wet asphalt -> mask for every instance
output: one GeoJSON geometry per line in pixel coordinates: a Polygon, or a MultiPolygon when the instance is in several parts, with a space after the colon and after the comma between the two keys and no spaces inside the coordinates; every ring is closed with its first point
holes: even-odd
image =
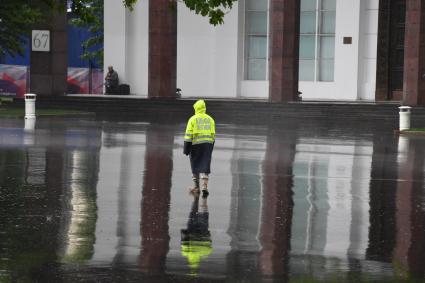
{"type": "Polygon", "coordinates": [[[189,160],[183,153],[184,123],[175,122],[123,121],[76,117],[70,118],[39,118],[34,121],[19,119],[0,119],[0,282],[326,282],[379,281],[384,282],[425,281],[425,138],[399,136],[393,132],[397,126],[391,121],[366,121],[348,124],[290,119],[272,125],[218,124],[209,185],[210,195],[206,198],[189,194],[191,179],[189,160]]]}

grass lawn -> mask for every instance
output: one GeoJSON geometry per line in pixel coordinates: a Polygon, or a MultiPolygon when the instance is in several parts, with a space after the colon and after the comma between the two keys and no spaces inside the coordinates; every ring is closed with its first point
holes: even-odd
{"type": "Polygon", "coordinates": [[[425,128],[412,128],[408,130],[404,130],[399,132],[401,135],[418,136],[425,136],[425,128]]]}
{"type": "MultiPolygon", "coordinates": [[[[38,117],[55,116],[63,116],[84,115],[89,115],[93,114],[93,113],[74,110],[54,109],[37,109],[36,112],[36,116],[38,117]]],[[[25,115],[25,109],[15,108],[7,108],[0,106],[0,118],[23,118],[25,115]]]]}
{"type": "Polygon", "coordinates": [[[412,128],[408,130],[405,131],[408,132],[425,132],[425,128],[412,128]]]}

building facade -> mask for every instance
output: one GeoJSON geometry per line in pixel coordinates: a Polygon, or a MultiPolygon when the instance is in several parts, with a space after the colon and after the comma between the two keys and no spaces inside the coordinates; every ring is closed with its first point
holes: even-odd
{"type": "Polygon", "coordinates": [[[415,0],[300,0],[239,0],[225,16],[223,25],[214,27],[208,23],[208,19],[195,14],[179,2],[175,13],[165,9],[165,1],[139,0],[133,12],[124,9],[119,1],[105,0],[105,65],[113,65],[120,75],[121,81],[130,84],[132,93],[142,96],[172,96],[172,90],[177,87],[182,89],[182,97],[235,98],[260,98],[278,102],[296,100],[297,89],[301,92],[303,100],[380,101],[391,100],[402,101],[414,105],[421,104],[421,90],[425,88],[425,79],[420,75],[425,72],[423,59],[425,55],[423,25],[419,24],[425,17],[425,4],[415,0]]]}

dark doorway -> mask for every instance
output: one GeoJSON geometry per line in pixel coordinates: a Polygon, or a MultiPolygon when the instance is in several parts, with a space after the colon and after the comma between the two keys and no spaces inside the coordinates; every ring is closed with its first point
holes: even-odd
{"type": "Polygon", "coordinates": [[[405,18],[406,10],[406,0],[380,0],[379,14],[378,35],[377,73],[376,92],[376,100],[393,100],[397,101],[402,100],[403,94],[403,79],[404,57],[405,18]]]}

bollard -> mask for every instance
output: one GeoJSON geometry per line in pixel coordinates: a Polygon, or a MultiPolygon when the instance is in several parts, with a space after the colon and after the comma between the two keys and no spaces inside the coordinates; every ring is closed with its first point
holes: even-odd
{"type": "Polygon", "coordinates": [[[28,119],[35,118],[35,110],[36,94],[35,94],[27,93],[29,94],[25,94],[25,119],[28,119]]]}
{"type": "Polygon", "coordinates": [[[399,109],[399,130],[401,131],[410,129],[410,119],[411,111],[410,113],[411,107],[407,106],[400,106],[399,109]]]}

